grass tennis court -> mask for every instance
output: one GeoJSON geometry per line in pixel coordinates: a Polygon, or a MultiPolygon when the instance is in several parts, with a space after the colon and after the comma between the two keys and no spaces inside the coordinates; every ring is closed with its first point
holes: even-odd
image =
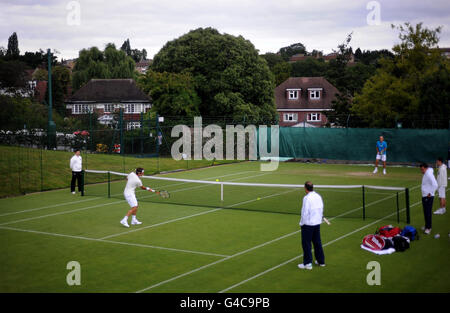
{"type": "MultiPolygon", "coordinates": [[[[302,271],[297,268],[302,253],[298,221],[303,190],[270,190],[259,191],[236,187],[225,191],[224,203],[220,203],[220,192],[217,186],[184,184],[161,181],[171,193],[170,201],[152,201],[151,194],[141,191],[137,193],[139,204],[138,217],[144,224],[125,229],[119,222],[129,208],[121,195],[125,180],[114,180],[111,184],[111,198],[107,197],[106,184],[86,186],[86,196],[73,195],[66,189],[31,194],[13,198],[0,199],[0,265],[1,269],[0,292],[288,292],[450,292],[449,243],[449,214],[433,216],[432,236],[421,235],[420,240],[412,242],[409,250],[379,257],[361,249],[360,244],[363,236],[386,224],[405,225],[403,215],[400,224],[396,223],[395,194],[388,191],[374,191],[366,195],[367,216],[364,221],[359,214],[342,214],[360,209],[360,190],[316,190],[324,196],[325,214],[329,211],[331,225],[322,224],[321,231],[327,267],[314,267],[312,271],[302,271]],[[369,261],[378,261],[381,266],[381,286],[369,286],[366,281],[369,271],[366,267],[369,261]],[[69,261],[77,261],[81,266],[81,286],[68,286],[66,278],[70,271],[66,267],[69,261]],[[437,232],[442,236],[438,240],[433,237],[437,232]]],[[[410,188],[411,224],[420,230],[423,223],[420,189],[421,174],[418,168],[398,167],[388,168],[388,175],[372,174],[372,166],[282,163],[276,172],[260,172],[259,162],[246,162],[173,173],[163,176],[199,180],[281,184],[303,184],[307,179],[318,185],[371,185],[410,188]]],[[[400,195],[399,205],[404,209],[404,202],[400,195]]]]}

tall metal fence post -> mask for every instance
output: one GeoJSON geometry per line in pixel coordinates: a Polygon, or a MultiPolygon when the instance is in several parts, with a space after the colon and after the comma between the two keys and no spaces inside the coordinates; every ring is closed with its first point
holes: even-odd
{"type": "Polygon", "coordinates": [[[406,188],[405,190],[406,206],[406,212],[407,224],[410,224],[410,201],[409,192],[409,188],[406,188]]]}

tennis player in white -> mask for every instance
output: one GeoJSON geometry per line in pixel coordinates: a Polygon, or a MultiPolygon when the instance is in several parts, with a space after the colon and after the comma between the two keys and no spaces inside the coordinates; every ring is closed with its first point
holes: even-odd
{"type": "Polygon", "coordinates": [[[128,219],[131,214],[132,218],[131,225],[138,225],[143,223],[138,221],[136,217],[138,207],[138,203],[135,194],[135,189],[139,187],[144,190],[153,192],[157,192],[149,187],[144,187],[140,178],[140,177],[144,175],[144,168],[137,168],[135,172],[131,172],[127,177],[127,183],[124,190],[124,196],[131,208],[127,213],[125,217],[119,222],[126,227],[130,227],[128,223],[128,219]]]}

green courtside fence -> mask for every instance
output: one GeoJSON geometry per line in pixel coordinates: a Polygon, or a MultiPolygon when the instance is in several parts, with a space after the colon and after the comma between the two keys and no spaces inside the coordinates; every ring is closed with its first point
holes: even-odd
{"type": "Polygon", "coordinates": [[[375,146],[379,136],[383,136],[388,145],[387,152],[387,162],[405,163],[434,162],[439,157],[448,158],[450,143],[450,129],[377,129],[355,128],[324,128],[280,127],[279,156],[283,158],[310,159],[308,158],[354,161],[374,161],[376,154],[375,146]]]}

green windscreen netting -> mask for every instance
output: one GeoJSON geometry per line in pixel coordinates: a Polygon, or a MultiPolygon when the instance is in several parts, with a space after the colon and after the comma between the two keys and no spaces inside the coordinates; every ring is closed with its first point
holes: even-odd
{"type": "Polygon", "coordinates": [[[444,129],[374,129],[352,128],[313,128],[291,127],[280,127],[279,146],[279,156],[293,158],[313,158],[339,160],[374,161],[376,154],[375,146],[379,136],[383,136],[388,145],[387,152],[387,162],[434,162],[440,156],[446,159],[449,145],[449,130],[444,129]]]}

